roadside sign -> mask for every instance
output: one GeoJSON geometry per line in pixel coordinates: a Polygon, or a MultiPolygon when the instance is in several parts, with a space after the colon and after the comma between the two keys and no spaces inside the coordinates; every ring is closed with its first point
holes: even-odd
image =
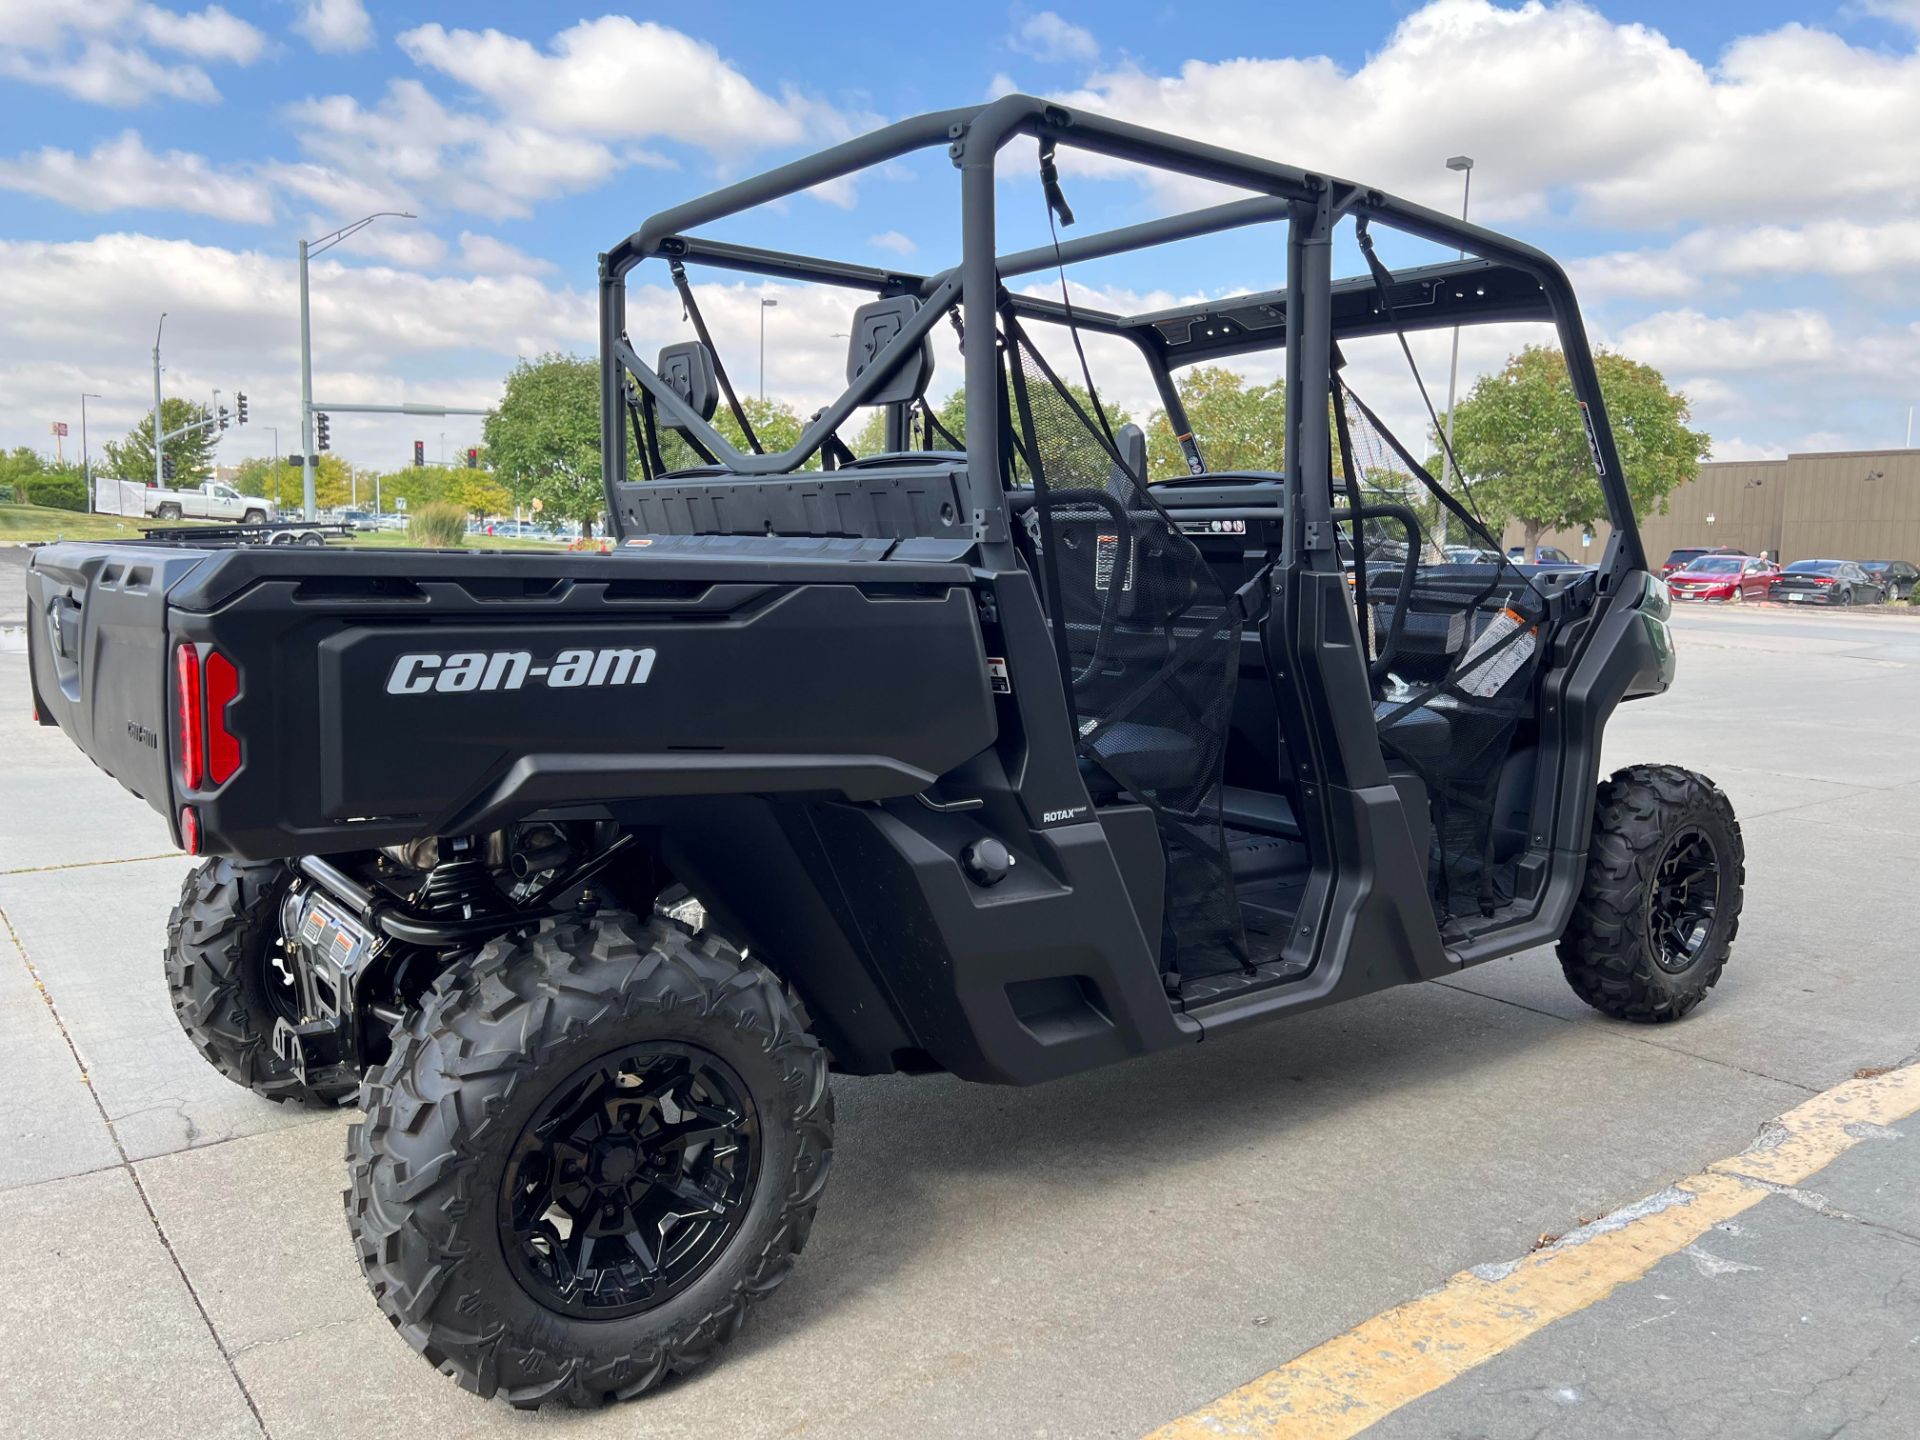
{"type": "Polygon", "coordinates": [[[67,422],[53,422],[51,428],[51,433],[58,437],[65,437],[69,434],[69,430],[67,422]]]}
{"type": "Polygon", "coordinates": [[[402,512],[406,511],[408,507],[408,502],[406,496],[398,496],[395,500],[394,505],[395,509],[402,512]]]}

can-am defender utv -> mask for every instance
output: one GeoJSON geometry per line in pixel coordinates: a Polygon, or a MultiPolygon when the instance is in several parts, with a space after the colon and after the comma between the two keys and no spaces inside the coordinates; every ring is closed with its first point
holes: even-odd
{"type": "Polygon", "coordinates": [[[1560,268],[1537,250],[1361,186],[1022,96],[906,121],[658,215],[601,258],[603,453],[611,555],[223,550],[159,543],[49,545],[28,572],[35,710],[171,819],[183,848],[204,855],[170,921],[164,960],[181,1024],[215,1067],[270,1098],[362,1103],[349,1143],[348,1223],[377,1301],[406,1340],[465,1387],[523,1405],[629,1398],[708,1359],[790,1267],[810,1231],[832,1153],[828,1074],[945,1070],[970,1080],[1028,1085],[1555,942],[1573,989],[1608,1015],[1655,1023],[1685,1015],[1722,973],[1741,905],[1742,841],[1727,799],[1708,780],[1669,766],[1598,775],[1602,728],[1619,701],[1666,690],[1675,669],[1664,587],[1648,570],[1574,297],[1560,268]],[[1348,351],[1443,327],[1529,321],[1555,326],[1613,527],[1597,569],[1524,567],[1386,426],[1346,379],[1348,351]],[[726,379],[687,272],[703,267],[854,292],[848,386],[784,453],[765,453],[726,379]],[[933,146],[961,173],[959,264],[928,276],[745,247],[699,228],[933,146]],[[997,254],[995,157],[1018,136],[1038,143],[1030,204],[1069,221],[1056,147],[1240,188],[1252,197],[1016,253],[997,254]],[[1284,249],[1286,288],[1127,316],[1009,282],[1244,226],[1284,249]],[[1215,472],[1172,379],[1183,365],[1284,350],[1284,473],[1215,472]],[[1084,356],[1119,352],[1144,364],[1169,420],[1172,481],[1150,484],[1142,431],[1113,423],[1084,356]],[[694,336],[646,362],[628,340],[626,276],[645,263],[672,277],[694,336]],[[952,326],[964,357],[965,422],[927,403],[936,328],[952,326]],[[1412,237],[1473,257],[1392,273],[1374,245],[1412,237]],[[885,407],[883,451],[855,456],[841,434],[857,406],[885,407]],[[1335,239],[1360,246],[1365,274],[1332,280],[1335,239]],[[1439,542],[1446,529],[1487,552],[1456,563],[1439,542]],[[724,399],[745,445],[712,423],[724,399]]]}

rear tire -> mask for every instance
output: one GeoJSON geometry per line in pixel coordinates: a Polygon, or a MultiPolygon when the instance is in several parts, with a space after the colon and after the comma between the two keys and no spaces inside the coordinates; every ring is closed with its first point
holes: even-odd
{"type": "Polygon", "coordinates": [[[1719,980],[1737,932],[1744,882],[1744,847],[1739,825],[1727,797],[1707,778],[1675,766],[1637,766],[1620,771],[1600,786],[1585,882],[1557,951],[1568,983],[1584,1002],[1613,1017],[1643,1023],[1665,1023],[1686,1016],[1719,980]]]}
{"type": "Polygon", "coordinates": [[[182,511],[180,506],[176,504],[163,504],[155,511],[155,518],[164,521],[179,521],[182,517],[182,511]]]}
{"type": "Polygon", "coordinates": [[[274,963],[280,941],[279,906],[293,873],[281,862],[246,863],[215,857],[190,871],[169,920],[164,960],[173,1007],[184,1032],[204,1058],[225,1077],[272,1101],[336,1106],[352,1097],[358,1087],[350,1081],[309,1087],[273,1051],[271,1038],[276,1019],[296,1008],[290,985],[274,963]]]}
{"type": "Polygon", "coordinates": [[[393,1053],[364,1084],[365,1123],[349,1130],[347,1220],[370,1287],[392,1325],[428,1360],[471,1392],[531,1409],[549,1400],[582,1408],[634,1397],[709,1360],[738,1330],[751,1306],[782,1283],[809,1234],[831,1160],[832,1112],[825,1055],[776,979],[713,937],[692,935],[671,921],[609,914],[588,922],[565,921],[519,941],[496,941],[443,976],[394,1033],[393,1053]]]}

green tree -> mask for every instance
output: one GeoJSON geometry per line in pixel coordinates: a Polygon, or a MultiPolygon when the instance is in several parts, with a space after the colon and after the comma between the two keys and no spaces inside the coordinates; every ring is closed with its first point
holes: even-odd
{"type": "MultiPolygon", "coordinates": [[[[798,443],[806,427],[807,420],[787,402],[743,395],[741,405],[764,453],[778,453],[798,443]]],[[[677,433],[663,429],[660,435],[662,457],[669,469],[689,468],[705,463],[677,433]]],[[[737,449],[750,453],[744,432],[724,399],[712,419],[715,429],[737,449]]],[[[803,462],[803,470],[816,470],[822,467],[817,453],[803,462]]],[[[854,445],[855,453],[868,453],[854,445]]]]}
{"type": "MultiPolygon", "coordinates": [[[[268,498],[289,512],[298,510],[304,504],[304,481],[302,468],[282,457],[277,468],[271,458],[253,457],[238,464],[233,484],[242,494],[268,498]]],[[[316,508],[331,509],[347,506],[352,500],[354,488],[347,461],[331,452],[318,455],[315,466],[316,508]]],[[[373,482],[364,475],[358,484],[362,504],[371,504],[373,482]]]]}
{"type": "Polygon", "coordinates": [[[538,497],[547,516],[591,524],[604,508],[600,442],[600,370],[595,359],[551,353],[519,361],[508,376],[502,402],[484,421],[484,437],[497,479],[519,500],[529,503],[538,497]]]}
{"type": "MultiPolygon", "coordinates": [[[[1192,430],[1210,471],[1280,472],[1283,468],[1286,410],[1284,381],[1250,385],[1240,374],[1219,366],[1196,366],[1181,372],[1177,386],[1192,430]]],[[[1185,475],[1188,469],[1166,412],[1156,409],[1149,420],[1150,475],[1156,480],[1185,475]]]]}
{"type": "Polygon", "coordinates": [[[26,488],[29,481],[45,472],[47,463],[43,456],[24,444],[9,452],[0,452],[0,502],[27,504],[26,488]]]}
{"type": "MultiPolygon", "coordinates": [[[[1574,397],[1561,351],[1548,346],[1530,346],[1510,358],[1501,372],[1481,378],[1457,408],[1453,443],[1456,459],[1471,484],[1474,505],[1496,534],[1507,519],[1521,524],[1527,556],[1532,556],[1540,537],[1550,530],[1591,525],[1607,512],[1590,453],[1583,416],[1574,397]]],[[[1658,370],[1614,352],[1600,351],[1594,359],[1634,511],[1641,516],[1664,511],[1668,495],[1695,476],[1710,447],[1710,437],[1687,426],[1691,414],[1685,396],[1669,388],[1658,370]]]]}
{"type": "MultiPolygon", "coordinates": [[[[153,483],[156,477],[151,411],[122,441],[104,444],[101,472],[141,483],[153,483]]],[[[215,461],[215,448],[219,431],[212,425],[166,440],[165,451],[174,463],[173,487],[198,485],[211,477],[215,461]]],[[[167,397],[161,404],[162,429],[169,433],[209,418],[209,407],[180,397],[167,397]]]]}

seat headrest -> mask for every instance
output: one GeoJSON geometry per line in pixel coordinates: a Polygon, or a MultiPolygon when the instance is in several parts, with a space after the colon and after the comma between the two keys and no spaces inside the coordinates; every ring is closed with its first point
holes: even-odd
{"type": "Polygon", "coordinates": [[[1147,444],[1144,432],[1138,424],[1128,423],[1114,431],[1114,441],[1124,466],[1118,463],[1111,466],[1110,485],[1125,483],[1133,485],[1145,485],[1147,478],[1147,444]]]}
{"type": "MultiPolygon", "coordinates": [[[[716,411],[718,398],[718,385],[713,357],[705,345],[697,340],[668,345],[661,349],[655,371],[702,420],[711,420],[716,411]]],[[[686,428],[676,423],[671,415],[663,411],[660,419],[667,428],[678,430],[686,428]]]]}
{"type": "MultiPolygon", "coordinates": [[[[849,386],[874,365],[920,309],[919,299],[905,295],[879,299],[859,307],[853,315],[846,378],[849,386]]],[[[933,374],[933,353],[930,339],[924,339],[916,351],[887,357],[892,373],[863,403],[875,406],[917,400],[925,394],[933,374]]]]}

